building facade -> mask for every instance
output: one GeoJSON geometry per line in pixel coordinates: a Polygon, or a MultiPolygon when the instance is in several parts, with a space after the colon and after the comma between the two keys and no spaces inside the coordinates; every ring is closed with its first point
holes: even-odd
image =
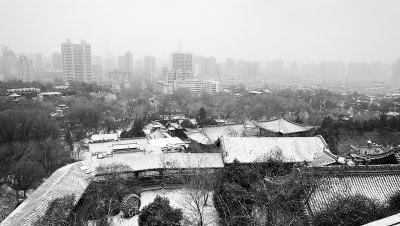
{"type": "Polygon", "coordinates": [[[178,80],[174,82],[174,92],[179,89],[180,89],[184,88],[189,89],[192,94],[201,94],[203,91],[203,86],[204,88],[203,81],[199,79],[188,79],[186,80],[178,80]]]}
{"type": "Polygon", "coordinates": [[[17,78],[20,80],[25,81],[29,81],[27,82],[33,81],[33,63],[25,56],[21,56],[18,61],[17,66],[17,78]]]}
{"type": "Polygon", "coordinates": [[[55,52],[52,55],[52,61],[53,67],[52,65],[53,70],[62,70],[62,58],[61,53],[55,52]]]}
{"type": "Polygon", "coordinates": [[[391,82],[395,85],[399,85],[400,83],[400,57],[398,60],[393,63],[392,75],[391,82]]]}
{"type": "Polygon", "coordinates": [[[156,60],[154,56],[148,56],[144,57],[144,73],[150,75],[154,74],[156,71],[156,60]]]}
{"type": "Polygon", "coordinates": [[[193,64],[192,53],[186,53],[176,52],[172,54],[172,70],[174,71],[181,70],[185,71],[189,70],[193,70],[193,64]]]}
{"type": "Polygon", "coordinates": [[[243,76],[247,78],[256,77],[259,75],[259,63],[256,63],[247,62],[243,63],[243,70],[242,72],[243,76]]]}
{"type": "Polygon", "coordinates": [[[125,53],[125,71],[128,72],[133,72],[133,54],[128,51],[129,52],[125,53]]]}
{"type": "Polygon", "coordinates": [[[125,57],[124,55],[122,56],[118,56],[118,70],[123,71],[125,70],[125,57]]]}
{"type": "Polygon", "coordinates": [[[66,42],[61,44],[62,60],[62,66],[64,81],[69,81],[88,82],[92,82],[92,74],[91,53],[91,45],[87,44],[86,40],[82,40],[80,44],[73,44],[70,39],[67,39],[66,42]]]}
{"type": "Polygon", "coordinates": [[[210,94],[214,94],[220,92],[221,88],[221,86],[220,81],[214,80],[207,80],[203,82],[203,91],[210,94]]]}
{"type": "Polygon", "coordinates": [[[36,55],[35,53],[35,69],[38,70],[43,70],[44,68],[44,64],[43,55],[41,53],[37,53],[36,55]]]}

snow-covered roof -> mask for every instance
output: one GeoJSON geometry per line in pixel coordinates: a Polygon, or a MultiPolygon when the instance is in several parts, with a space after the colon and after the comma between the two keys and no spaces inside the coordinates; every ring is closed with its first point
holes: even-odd
{"type": "Polygon", "coordinates": [[[58,95],[62,95],[62,93],[58,92],[46,92],[38,94],[40,96],[45,96],[58,95]]]}
{"type": "Polygon", "coordinates": [[[191,140],[197,143],[199,143],[205,145],[213,144],[208,137],[198,132],[192,132],[194,133],[189,132],[185,132],[186,136],[191,140]]]}
{"type": "Polygon", "coordinates": [[[121,144],[113,145],[112,148],[114,150],[119,150],[132,149],[136,149],[138,148],[138,144],[134,143],[130,144],[121,144]]]}
{"type": "Polygon", "coordinates": [[[233,124],[235,125],[231,125],[211,126],[206,126],[201,129],[201,133],[206,136],[208,137],[211,142],[216,142],[220,136],[240,136],[242,135],[245,128],[242,124],[233,124]]]}
{"type": "Polygon", "coordinates": [[[148,140],[149,144],[161,147],[165,147],[177,145],[183,145],[185,144],[180,138],[176,137],[172,137],[168,138],[152,139],[148,140]]]}
{"type": "MultiPolygon", "coordinates": [[[[77,203],[94,177],[101,173],[96,171],[97,166],[107,166],[119,164],[127,165],[126,172],[130,172],[152,170],[162,169],[210,168],[224,168],[221,154],[217,153],[170,153],[172,154],[144,155],[131,157],[96,159],[92,159],[67,165],[57,170],[5,219],[0,224],[2,226],[11,226],[20,225],[29,226],[34,224],[38,219],[44,215],[53,199],[65,197],[71,195],[75,195],[75,204],[77,203]]],[[[125,171],[120,171],[120,173],[125,173],[125,171]]]]}
{"type": "Polygon", "coordinates": [[[165,136],[167,135],[159,130],[156,130],[154,131],[149,134],[149,137],[152,139],[159,139],[169,137],[171,136],[165,136]]]}
{"type": "Polygon", "coordinates": [[[5,219],[1,222],[1,226],[29,225],[33,225],[40,217],[44,215],[52,200],[65,197],[71,195],[75,195],[75,204],[77,203],[85,191],[90,182],[91,175],[80,169],[81,163],[74,163],[69,165],[68,165],[61,168],[56,171],[24,201],[5,219]]]}
{"type": "MultiPolygon", "coordinates": [[[[315,214],[326,209],[333,200],[337,199],[338,196],[350,196],[358,194],[375,200],[381,203],[388,203],[388,199],[400,190],[400,167],[397,163],[396,165],[377,165],[344,167],[325,167],[304,169],[310,171],[315,174],[316,173],[321,175],[321,181],[317,185],[309,200],[309,206],[312,214],[315,214]]],[[[386,225],[384,224],[374,224],[377,225],[386,225]]]]}
{"type": "Polygon", "coordinates": [[[293,122],[281,117],[282,118],[272,119],[274,120],[263,121],[253,122],[255,125],[261,128],[272,132],[286,134],[304,132],[314,128],[313,126],[308,126],[300,124],[293,122]]]}
{"type": "Polygon", "coordinates": [[[115,134],[95,134],[91,136],[91,140],[92,142],[101,141],[118,140],[118,136],[115,132],[115,134]]]}
{"type": "Polygon", "coordinates": [[[22,96],[15,93],[12,94],[8,96],[13,97],[20,97],[22,96]]]}
{"type": "Polygon", "coordinates": [[[326,144],[322,137],[318,136],[314,137],[226,137],[224,136],[219,139],[221,152],[223,153],[225,163],[233,163],[235,159],[242,163],[249,163],[264,160],[270,158],[280,158],[285,162],[304,162],[302,161],[312,162],[316,153],[322,153],[326,147],[326,144]]]}
{"type": "Polygon", "coordinates": [[[114,146],[123,145],[127,145],[136,144],[140,150],[143,145],[148,143],[147,139],[143,138],[139,139],[138,138],[136,139],[130,139],[114,141],[110,142],[94,143],[90,143],[89,146],[89,151],[92,153],[109,153],[112,151],[113,147],[114,146]]]}

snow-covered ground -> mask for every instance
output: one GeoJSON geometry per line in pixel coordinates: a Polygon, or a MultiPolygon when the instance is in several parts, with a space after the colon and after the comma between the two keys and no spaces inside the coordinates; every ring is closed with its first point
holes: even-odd
{"type": "MultiPolygon", "coordinates": [[[[163,197],[167,197],[170,201],[170,205],[175,208],[179,208],[183,211],[185,219],[191,219],[196,218],[196,214],[191,206],[190,199],[187,192],[183,189],[163,189],[159,190],[146,191],[141,193],[141,205],[140,209],[147,205],[153,201],[158,194],[163,197]]],[[[218,216],[213,204],[212,192],[210,192],[206,206],[204,206],[204,221],[205,225],[212,226],[218,226],[217,222],[218,216]]],[[[138,226],[138,216],[133,217],[129,219],[124,219],[120,215],[112,218],[112,225],[117,226],[138,226]]]]}

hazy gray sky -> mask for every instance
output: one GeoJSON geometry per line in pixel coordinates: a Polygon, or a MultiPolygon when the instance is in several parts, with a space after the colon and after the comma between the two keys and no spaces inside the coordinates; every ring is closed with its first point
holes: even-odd
{"type": "Polygon", "coordinates": [[[55,51],[61,52],[60,45],[68,37],[75,43],[85,38],[92,46],[93,55],[104,55],[105,48],[109,47],[115,57],[129,50],[133,53],[135,58],[151,55],[165,59],[169,53],[176,50],[180,39],[184,49],[200,55],[217,57],[217,62],[225,61],[227,57],[250,60],[267,60],[282,59],[286,61],[317,62],[323,60],[364,61],[375,61],[392,62],[400,57],[400,0],[295,0],[291,1],[279,0],[247,0],[243,1],[229,0],[145,0],[141,1],[59,0],[0,0],[0,45],[7,45],[18,53],[41,53],[48,55],[55,51]]]}

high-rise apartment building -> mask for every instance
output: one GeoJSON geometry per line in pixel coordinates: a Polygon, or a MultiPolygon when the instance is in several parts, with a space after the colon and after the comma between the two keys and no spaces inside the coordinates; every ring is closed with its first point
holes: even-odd
{"type": "Polygon", "coordinates": [[[5,70],[5,62],[3,57],[1,55],[0,58],[0,72],[4,72],[5,70]]]}
{"type": "Polygon", "coordinates": [[[17,64],[17,78],[23,81],[32,81],[33,79],[33,63],[25,56],[21,56],[18,61],[17,64]]]}
{"type": "Polygon", "coordinates": [[[13,58],[15,57],[15,53],[11,50],[10,50],[8,46],[2,46],[2,54],[3,58],[13,58]]]}
{"type": "Polygon", "coordinates": [[[367,75],[367,64],[364,62],[349,62],[348,69],[348,76],[351,77],[363,77],[367,75]]]}
{"type": "Polygon", "coordinates": [[[124,55],[122,56],[118,56],[118,70],[121,71],[125,71],[125,57],[124,55]]]}
{"type": "Polygon", "coordinates": [[[16,75],[17,71],[17,63],[18,59],[15,54],[12,50],[10,50],[8,46],[2,46],[2,63],[1,61],[2,66],[0,66],[1,69],[2,67],[2,71],[16,75]]]}
{"type": "Polygon", "coordinates": [[[274,72],[283,72],[284,68],[284,61],[280,60],[275,60],[273,61],[272,70],[274,72]]]}
{"type": "Polygon", "coordinates": [[[93,78],[94,78],[98,79],[102,77],[102,66],[100,65],[92,65],[92,70],[93,78]]]}
{"type": "Polygon", "coordinates": [[[63,76],[64,76],[64,81],[71,81],[88,82],[92,82],[92,75],[91,54],[91,45],[86,43],[86,40],[82,40],[80,44],[73,44],[70,39],[67,39],[66,42],[61,44],[63,76]]]}
{"type": "Polygon", "coordinates": [[[57,52],[55,52],[52,54],[52,58],[53,70],[62,70],[62,58],[61,53],[57,52]]]}
{"type": "Polygon", "coordinates": [[[101,56],[92,56],[92,65],[99,65],[103,66],[103,60],[101,56]]]}
{"type": "Polygon", "coordinates": [[[38,70],[42,70],[44,69],[44,65],[43,56],[41,53],[37,53],[36,55],[35,53],[35,69],[38,70]]]}
{"type": "Polygon", "coordinates": [[[151,75],[156,72],[156,60],[154,56],[148,56],[144,57],[144,73],[148,75],[151,75]]]}
{"type": "Polygon", "coordinates": [[[129,52],[125,53],[125,71],[128,72],[133,72],[133,54],[128,51],[129,52]]]}
{"type": "Polygon", "coordinates": [[[298,73],[299,67],[298,63],[294,61],[294,62],[291,63],[290,68],[290,74],[293,75],[297,75],[298,73]]]}
{"type": "Polygon", "coordinates": [[[227,58],[226,61],[226,73],[230,74],[234,73],[234,60],[231,58],[227,58]]]}
{"type": "Polygon", "coordinates": [[[204,57],[201,58],[201,64],[200,73],[204,76],[208,77],[212,77],[215,75],[216,65],[216,58],[212,57],[205,58],[207,57],[202,58],[204,57]]]}
{"type": "Polygon", "coordinates": [[[345,68],[345,64],[346,63],[338,61],[336,62],[329,61],[331,62],[323,61],[322,61],[319,66],[320,74],[321,77],[326,77],[337,78],[342,77],[344,76],[345,68]]]}
{"type": "Polygon", "coordinates": [[[368,77],[372,77],[376,78],[380,77],[381,68],[382,66],[381,62],[377,61],[373,62],[371,62],[367,64],[367,75],[368,77]]]}
{"type": "Polygon", "coordinates": [[[192,72],[193,68],[192,53],[186,53],[176,52],[172,54],[172,70],[175,71],[182,70],[184,71],[191,70],[192,72]]]}
{"type": "Polygon", "coordinates": [[[259,74],[259,63],[244,62],[242,70],[243,69],[242,73],[244,77],[248,78],[253,77],[257,77],[259,74]]]}
{"type": "Polygon", "coordinates": [[[51,70],[53,66],[52,65],[52,58],[51,56],[47,56],[47,58],[45,55],[44,60],[44,69],[47,70],[51,70]]]}
{"type": "Polygon", "coordinates": [[[399,85],[400,83],[400,57],[398,60],[393,63],[392,74],[391,82],[395,85],[399,85]]]}

